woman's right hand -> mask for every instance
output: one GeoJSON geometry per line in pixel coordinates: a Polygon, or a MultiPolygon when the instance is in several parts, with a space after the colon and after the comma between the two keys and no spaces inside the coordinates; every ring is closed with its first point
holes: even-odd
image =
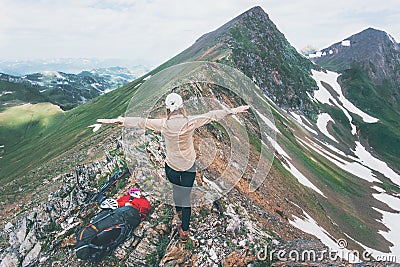
{"type": "Polygon", "coordinates": [[[120,116],[118,118],[114,119],[97,119],[96,122],[104,124],[112,124],[123,125],[125,120],[125,118],[120,116]]]}

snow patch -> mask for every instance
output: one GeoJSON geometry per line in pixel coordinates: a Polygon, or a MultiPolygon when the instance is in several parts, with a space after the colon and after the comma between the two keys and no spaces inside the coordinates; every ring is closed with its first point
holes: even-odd
{"type": "MultiPolygon", "coordinates": [[[[43,87],[45,86],[44,82],[30,81],[29,82],[33,85],[37,85],[43,87]]],[[[51,87],[53,86],[48,86],[51,87]]]]}
{"type": "Polygon", "coordinates": [[[380,193],[385,193],[386,191],[380,187],[373,185],[375,186],[370,187],[373,189],[379,192],[380,193]]]}
{"type": "Polygon", "coordinates": [[[298,114],[292,111],[289,113],[294,117],[297,122],[307,130],[312,133],[316,135],[318,135],[318,132],[313,129],[307,125],[303,122],[302,118],[306,121],[311,125],[311,124],[305,117],[298,114]]]}
{"type": "Polygon", "coordinates": [[[341,43],[342,46],[349,47],[351,46],[351,41],[349,40],[343,40],[341,43]]]}
{"type": "Polygon", "coordinates": [[[269,136],[267,138],[271,144],[280,155],[285,159],[286,163],[282,161],[282,165],[303,185],[312,189],[318,193],[326,198],[322,191],[321,191],[306,177],[288,160],[292,158],[286,153],[286,152],[274,139],[269,136]]]}
{"type": "MultiPolygon", "coordinates": [[[[388,206],[397,211],[400,211],[400,198],[384,193],[376,193],[378,194],[373,194],[373,197],[382,202],[386,203],[388,206]]],[[[399,215],[400,217],[400,214],[399,215]]]]}
{"type": "Polygon", "coordinates": [[[320,51],[317,52],[313,54],[309,54],[308,57],[309,58],[318,58],[322,56],[322,52],[320,51]]]}
{"type": "Polygon", "coordinates": [[[60,72],[54,71],[43,71],[43,73],[42,71],[43,75],[48,76],[53,76],[59,79],[64,79],[66,78],[59,73],[60,72]]]}
{"type": "Polygon", "coordinates": [[[0,97],[4,96],[2,95],[13,94],[13,92],[11,91],[3,91],[5,92],[0,93],[0,97]]]}
{"type": "Polygon", "coordinates": [[[308,214],[303,210],[303,212],[306,217],[305,219],[297,218],[299,217],[293,216],[295,220],[289,220],[289,223],[295,227],[303,231],[315,236],[320,239],[322,243],[329,247],[331,251],[335,251],[339,252],[337,255],[342,258],[343,258],[351,263],[360,262],[359,257],[353,257],[351,251],[345,248],[340,247],[337,242],[333,239],[325,229],[319,226],[315,220],[308,214]]]}
{"type": "Polygon", "coordinates": [[[151,78],[152,75],[149,75],[144,78],[142,79],[146,81],[151,78]]]}
{"type": "Polygon", "coordinates": [[[364,122],[371,123],[375,123],[379,121],[378,119],[371,116],[362,111],[352,104],[349,100],[345,98],[343,94],[340,86],[337,81],[337,78],[341,75],[332,71],[323,72],[312,70],[312,77],[316,82],[319,88],[319,90],[314,91],[314,97],[313,99],[318,101],[323,104],[334,105],[341,109],[349,120],[352,130],[352,135],[356,134],[356,127],[352,122],[352,118],[349,112],[351,112],[358,115],[362,118],[364,122]],[[330,85],[338,95],[337,97],[341,104],[338,102],[322,84],[322,81],[330,85]]]}
{"type": "Polygon", "coordinates": [[[288,166],[283,163],[283,166],[290,172],[291,172],[294,177],[303,185],[308,187],[312,189],[324,197],[327,198],[323,193],[323,192],[318,189],[315,185],[311,183],[311,181],[307,178],[292,164],[288,161],[285,162],[290,166],[288,166]]]}
{"type": "Polygon", "coordinates": [[[60,85],[68,85],[69,83],[69,82],[65,80],[63,81],[57,81],[57,83],[55,84],[60,85]]]}
{"type": "Polygon", "coordinates": [[[300,123],[302,123],[301,116],[298,114],[292,111],[289,111],[289,112],[295,119],[297,121],[300,123]]]}
{"type": "Polygon", "coordinates": [[[382,174],[388,178],[393,182],[400,186],[400,175],[398,174],[394,171],[384,162],[378,159],[373,156],[362,146],[360,142],[356,141],[356,147],[354,152],[356,156],[360,159],[360,163],[361,163],[366,166],[382,174]]]}
{"type": "Polygon", "coordinates": [[[387,33],[386,33],[388,37],[391,41],[393,44],[397,44],[397,43],[394,38],[394,37],[387,33]]]}
{"type": "MultiPolygon", "coordinates": [[[[328,151],[321,146],[315,143],[310,140],[311,145],[304,141],[300,139],[298,139],[302,144],[312,149],[319,154],[323,156],[330,161],[340,168],[356,176],[369,182],[381,182],[376,177],[376,175],[367,167],[363,165],[356,161],[351,162],[347,161],[332,153],[328,151]]],[[[355,159],[356,158],[349,156],[346,157],[355,159]]]]}
{"type": "MultiPolygon", "coordinates": [[[[386,225],[390,229],[387,231],[378,231],[382,236],[393,244],[391,247],[391,253],[396,256],[400,255],[400,236],[398,233],[400,222],[400,213],[395,213],[379,210],[381,209],[373,208],[382,214],[382,223],[386,225]]],[[[400,199],[397,197],[389,195],[385,193],[373,194],[373,196],[378,200],[385,203],[390,207],[397,211],[400,211],[400,199]]],[[[396,257],[397,262],[400,262],[400,258],[396,257]]],[[[389,254],[383,254],[389,256],[389,254]]]]}
{"type": "Polygon", "coordinates": [[[101,87],[101,84],[96,82],[97,83],[92,83],[91,86],[92,87],[97,90],[101,90],[98,88],[101,87]]]}
{"type": "Polygon", "coordinates": [[[291,159],[291,158],[285,151],[272,137],[268,136],[267,137],[268,141],[269,141],[276,151],[281,155],[287,160],[287,159],[291,159]]]}
{"type": "Polygon", "coordinates": [[[314,142],[308,139],[309,144],[300,139],[297,139],[304,145],[311,148],[315,151],[329,160],[342,169],[359,177],[370,182],[381,182],[372,171],[375,171],[380,173],[391,180],[393,182],[400,185],[400,175],[394,171],[384,162],[375,157],[371,154],[363,147],[359,141],[355,142],[356,146],[353,152],[355,156],[348,155],[331,145],[324,143],[324,145],[336,153],[354,161],[350,162],[332,153],[325,149],[321,146],[314,142]]]}
{"type": "Polygon", "coordinates": [[[342,103],[344,108],[350,112],[358,115],[362,118],[364,122],[369,123],[375,123],[379,121],[379,119],[373,117],[367,114],[355,106],[347,99],[346,99],[342,93],[341,87],[337,81],[337,78],[341,75],[334,72],[328,71],[325,73],[312,70],[313,77],[316,81],[320,91],[321,89],[327,91],[324,93],[329,95],[328,102],[324,103],[330,104],[329,99],[339,107],[341,106],[334,98],[329,92],[329,91],[322,86],[321,81],[325,82],[332,86],[332,87],[338,95],[338,100],[342,103]]]}
{"type": "Polygon", "coordinates": [[[256,110],[257,113],[260,117],[267,125],[270,128],[276,132],[280,133],[279,132],[279,131],[275,125],[270,119],[266,117],[262,114],[256,110]]]}
{"type": "Polygon", "coordinates": [[[331,121],[334,123],[335,123],[331,116],[327,113],[321,113],[323,114],[319,114],[317,120],[317,126],[321,132],[329,138],[338,143],[338,142],[335,138],[335,137],[330,134],[327,128],[329,121],[331,121]]]}

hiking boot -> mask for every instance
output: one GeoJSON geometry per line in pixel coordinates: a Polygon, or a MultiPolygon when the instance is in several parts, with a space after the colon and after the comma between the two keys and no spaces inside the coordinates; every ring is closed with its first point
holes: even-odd
{"type": "Polygon", "coordinates": [[[182,223],[182,211],[175,213],[174,218],[173,216],[172,224],[178,226],[176,227],[180,227],[182,223]]]}
{"type": "Polygon", "coordinates": [[[188,239],[189,235],[189,230],[185,231],[180,227],[179,228],[179,235],[182,243],[186,243],[188,239]]]}

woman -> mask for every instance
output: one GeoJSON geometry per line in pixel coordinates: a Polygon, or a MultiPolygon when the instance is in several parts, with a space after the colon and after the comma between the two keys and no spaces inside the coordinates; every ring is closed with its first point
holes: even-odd
{"type": "Polygon", "coordinates": [[[115,124],[122,125],[133,128],[145,128],[160,132],[164,137],[166,149],[165,171],[168,179],[173,185],[173,195],[176,211],[182,221],[179,231],[179,235],[182,242],[186,242],[188,238],[190,218],[191,214],[190,195],[196,175],[196,167],[195,165],[196,155],[193,142],[193,136],[195,129],[211,122],[220,120],[230,114],[234,114],[246,112],[250,106],[240,106],[232,109],[214,110],[204,114],[192,116],[187,116],[183,106],[183,101],[180,95],[172,93],[167,96],[165,101],[167,112],[167,117],[163,119],[147,119],[136,117],[119,117],[116,119],[100,119],[96,121],[105,124],[115,124]]]}

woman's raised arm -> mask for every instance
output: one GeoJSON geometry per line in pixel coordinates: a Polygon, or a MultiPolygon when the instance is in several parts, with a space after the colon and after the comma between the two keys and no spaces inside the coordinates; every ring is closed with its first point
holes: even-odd
{"type": "Polygon", "coordinates": [[[114,119],[97,119],[97,122],[104,124],[114,124],[127,127],[130,128],[145,128],[160,132],[164,123],[164,119],[148,119],[137,117],[123,117],[119,116],[118,118],[114,119]]]}
{"type": "Polygon", "coordinates": [[[226,116],[230,114],[236,114],[240,113],[245,112],[249,109],[249,106],[240,106],[235,108],[229,109],[213,110],[208,112],[204,114],[198,115],[191,117],[195,125],[195,129],[209,123],[212,121],[218,121],[222,119],[226,116]]]}

